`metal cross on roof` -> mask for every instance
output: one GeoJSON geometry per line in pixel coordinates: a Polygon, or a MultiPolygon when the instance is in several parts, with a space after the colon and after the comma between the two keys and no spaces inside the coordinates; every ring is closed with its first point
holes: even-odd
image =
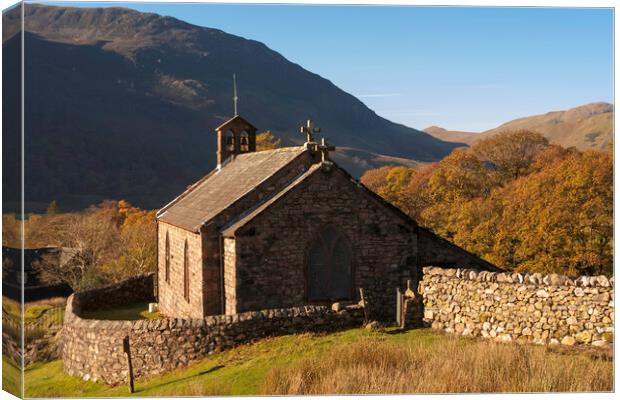
{"type": "Polygon", "coordinates": [[[313,143],[314,139],[313,135],[320,132],[321,131],[319,127],[315,127],[313,122],[309,119],[308,118],[306,126],[301,126],[300,129],[300,133],[304,134],[304,132],[307,136],[307,138],[306,142],[309,143],[313,143]]]}

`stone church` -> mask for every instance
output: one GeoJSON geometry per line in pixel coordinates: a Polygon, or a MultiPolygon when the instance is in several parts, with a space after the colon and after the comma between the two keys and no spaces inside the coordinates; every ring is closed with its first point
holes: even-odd
{"type": "Polygon", "coordinates": [[[467,267],[490,270],[497,268],[421,227],[413,220],[364,186],[329,158],[332,146],[314,141],[316,130],[310,121],[302,130],[308,138],[302,146],[256,152],[256,128],[238,114],[217,128],[217,167],[160,210],[157,215],[158,257],[157,289],[160,312],[168,316],[199,318],[216,314],[233,314],[246,311],[297,306],[305,304],[330,304],[336,301],[359,301],[359,289],[362,288],[377,318],[387,318],[395,311],[396,287],[403,288],[409,279],[416,288],[424,266],[467,267]]]}

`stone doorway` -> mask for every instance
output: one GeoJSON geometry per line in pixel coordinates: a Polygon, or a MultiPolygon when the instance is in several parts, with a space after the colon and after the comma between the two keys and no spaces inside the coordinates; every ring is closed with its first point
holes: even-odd
{"type": "Polygon", "coordinates": [[[351,299],[353,282],[352,271],[352,254],[350,245],[346,237],[333,227],[329,226],[321,231],[314,240],[310,248],[307,259],[307,293],[309,301],[324,301],[347,300],[351,299]]]}

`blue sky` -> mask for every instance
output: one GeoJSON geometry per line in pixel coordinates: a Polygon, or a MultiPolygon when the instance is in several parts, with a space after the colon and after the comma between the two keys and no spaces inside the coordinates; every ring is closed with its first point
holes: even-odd
{"type": "Polygon", "coordinates": [[[219,4],[89,3],[85,6],[121,6],[175,17],[194,24],[221,29],[229,33],[260,41],[290,60],[330,80],[344,90],[356,96],[382,117],[419,129],[435,124],[448,129],[482,131],[514,118],[568,108],[594,101],[613,102],[613,13],[612,9],[431,7],[394,6],[227,5],[219,4]]]}

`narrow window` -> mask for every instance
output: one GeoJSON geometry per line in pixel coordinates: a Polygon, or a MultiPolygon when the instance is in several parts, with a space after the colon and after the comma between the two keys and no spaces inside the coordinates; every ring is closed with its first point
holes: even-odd
{"type": "Polygon", "coordinates": [[[309,249],[307,264],[308,294],[308,300],[342,300],[351,298],[353,281],[352,270],[352,256],[349,244],[345,236],[332,227],[326,227],[318,236],[309,249]]]}
{"type": "Polygon", "coordinates": [[[240,150],[241,152],[245,152],[249,151],[249,134],[245,130],[241,132],[240,139],[240,150]]]}
{"type": "Polygon", "coordinates": [[[188,245],[187,240],[186,238],[184,245],[184,270],[183,274],[184,278],[184,296],[185,300],[189,302],[189,262],[188,245]]]}
{"type": "Polygon", "coordinates": [[[168,284],[169,283],[170,273],[170,247],[169,234],[170,233],[166,232],[165,245],[165,280],[168,284]]]}
{"type": "Polygon", "coordinates": [[[225,135],[225,140],[226,150],[230,152],[236,151],[235,150],[235,138],[234,134],[232,130],[228,130],[225,135]]]}

